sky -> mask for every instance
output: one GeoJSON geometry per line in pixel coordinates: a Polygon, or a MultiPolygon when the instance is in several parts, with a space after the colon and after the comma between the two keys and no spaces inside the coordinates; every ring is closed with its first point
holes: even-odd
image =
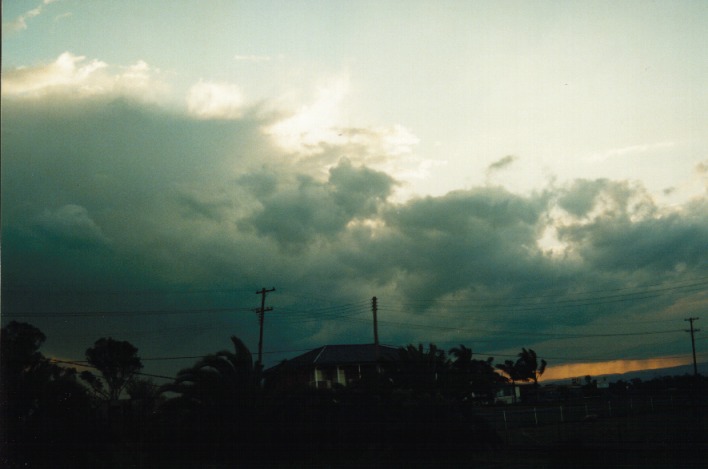
{"type": "MultiPolygon", "coordinates": [[[[324,344],[373,343],[372,298],[377,297],[379,337],[384,344],[434,343],[446,349],[464,343],[479,358],[501,362],[530,347],[549,362],[547,377],[595,374],[691,363],[688,317],[700,317],[708,302],[708,2],[328,1],[275,2],[201,1],[14,0],[2,2],[2,323],[17,319],[37,326],[48,336],[43,351],[51,357],[77,361],[100,336],[129,341],[138,348],[147,373],[170,377],[202,355],[229,348],[235,334],[257,353],[259,290],[276,288],[267,294],[263,348],[266,367],[324,344]]],[[[700,361],[708,359],[704,332],[695,333],[700,361]]]]}

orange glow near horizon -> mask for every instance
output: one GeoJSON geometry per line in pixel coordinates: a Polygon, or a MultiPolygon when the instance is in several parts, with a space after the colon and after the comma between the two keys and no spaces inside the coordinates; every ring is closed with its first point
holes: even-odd
{"type": "Polygon", "coordinates": [[[541,378],[540,381],[567,379],[575,377],[594,376],[610,374],[620,374],[634,371],[649,370],[684,365],[692,363],[691,359],[684,357],[680,358],[672,357],[656,357],[656,358],[636,360],[615,360],[603,362],[583,363],[577,363],[554,366],[548,366],[541,378]]]}
{"type": "Polygon", "coordinates": [[[90,371],[95,369],[87,364],[83,364],[67,358],[56,356],[49,356],[48,359],[53,361],[60,366],[67,368],[75,368],[78,372],[86,370],[90,371]]]}

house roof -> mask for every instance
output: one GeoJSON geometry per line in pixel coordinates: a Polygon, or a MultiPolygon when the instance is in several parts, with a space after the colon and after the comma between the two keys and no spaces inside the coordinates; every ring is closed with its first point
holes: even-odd
{"type": "MultiPolygon", "coordinates": [[[[342,344],[340,345],[325,345],[295,357],[287,361],[289,366],[302,367],[326,365],[341,365],[350,364],[373,363],[377,361],[376,344],[342,344]]],[[[385,345],[379,345],[379,359],[385,361],[396,361],[399,357],[399,348],[385,345]]]]}

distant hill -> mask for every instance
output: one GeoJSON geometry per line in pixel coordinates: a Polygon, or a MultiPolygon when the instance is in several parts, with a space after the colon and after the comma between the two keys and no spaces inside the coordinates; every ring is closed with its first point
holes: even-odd
{"type": "MultiPolygon", "coordinates": [[[[693,374],[693,364],[647,370],[634,371],[620,374],[609,374],[592,376],[592,380],[597,380],[598,383],[603,382],[613,383],[620,380],[629,381],[635,378],[639,378],[643,381],[647,381],[666,376],[681,376],[687,374],[693,374]]],[[[704,362],[696,364],[700,375],[708,376],[708,362],[704,362]]],[[[545,381],[541,384],[570,384],[571,378],[560,380],[545,381]]]]}

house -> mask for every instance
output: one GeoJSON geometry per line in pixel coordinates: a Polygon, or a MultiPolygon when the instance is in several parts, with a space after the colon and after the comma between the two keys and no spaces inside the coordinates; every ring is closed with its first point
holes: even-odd
{"type": "Polygon", "coordinates": [[[329,389],[335,386],[348,386],[361,379],[371,377],[381,372],[383,363],[397,361],[399,357],[399,348],[390,346],[373,344],[345,344],[341,345],[325,345],[283,362],[265,371],[265,382],[276,382],[281,386],[291,387],[306,386],[318,389],[329,389]]]}
{"type": "Polygon", "coordinates": [[[521,394],[521,386],[518,384],[505,384],[498,389],[495,394],[494,402],[498,404],[510,404],[520,402],[521,394]]]}

